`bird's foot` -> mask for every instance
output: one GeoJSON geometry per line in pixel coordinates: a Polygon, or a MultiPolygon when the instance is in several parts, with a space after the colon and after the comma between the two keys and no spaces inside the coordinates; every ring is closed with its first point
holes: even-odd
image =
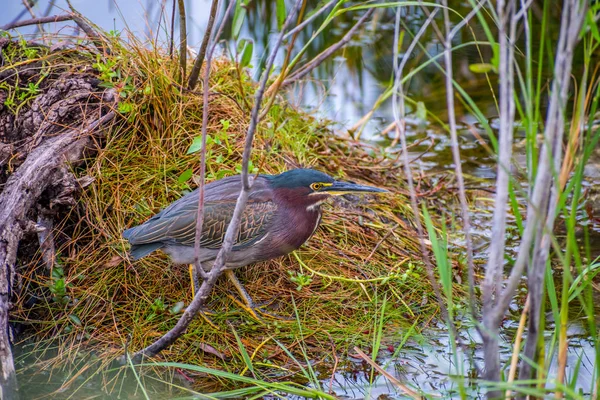
{"type": "Polygon", "coordinates": [[[233,294],[229,294],[229,297],[239,306],[251,315],[256,319],[262,322],[266,322],[263,316],[268,317],[272,319],[283,321],[292,321],[295,319],[293,318],[279,315],[271,312],[266,309],[271,303],[272,305],[273,300],[265,302],[261,302],[257,303],[249,297],[243,299],[243,301],[238,299],[233,294]]]}
{"type": "Polygon", "coordinates": [[[215,313],[208,309],[204,308],[203,308],[198,311],[198,312],[201,317],[212,327],[217,330],[220,329],[208,315],[215,314],[215,313]]]}

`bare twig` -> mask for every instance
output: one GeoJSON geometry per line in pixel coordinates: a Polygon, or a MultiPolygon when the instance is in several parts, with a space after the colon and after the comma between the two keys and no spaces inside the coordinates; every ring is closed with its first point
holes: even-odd
{"type": "Polygon", "coordinates": [[[145,357],[152,357],[174,342],[183,334],[196,314],[205,303],[224,267],[226,258],[232,248],[238,231],[241,218],[251,187],[248,172],[249,161],[254,135],[258,122],[258,117],[264,91],[269,74],[282,41],[285,30],[298,9],[302,0],[298,0],[293,10],[289,13],[267,63],[259,88],[256,93],[255,102],[251,115],[251,121],[247,132],[242,165],[242,189],[238,198],[232,219],[227,229],[222,245],[211,270],[199,289],[191,303],[186,309],[182,316],[173,328],[159,339],[147,347],[134,354],[132,361],[139,362],[145,357]]]}
{"type": "Polygon", "coordinates": [[[201,140],[202,141],[201,150],[201,158],[200,162],[201,168],[200,172],[199,195],[194,246],[195,260],[194,266],[196,274],[200,276],[203,280],[208,277],[202,268],[199,258],[201,237],[202,231],[204,211],[204,191],[206,168],[206,147],[207,131],[209,108],[209,81],[211,66],[212,56],[216,47],[218,40],[230,11],[234,2],[232,1],[226,11],[216,34],[211,29],[209,40],[213,40],[214,44],[210,48],[207,55],[206,62],[205,73],[203,79],[203,112],[201,140]]]}
{"type": "Polygon", "coordinates": [[[72,14],[62,14],[60,15],[49,16],[29,19],[28,20],[18,21],[0,27],[0,30],[9,30],[25,26],[36,25],[48,23],[59,22],[73,20],[74,18],[72,14]]]}
{"type": "Polygon", "coordinates": [[[72,19],[74,20],[81,30],[83,30],[88,37],[99,51],[105,51],[106,53],[110,53],[109,49],[105,46],[101,37],[93,27],[87,22],[86,18],[73,7],[70,0],[66,0],[69,7],[72,13],[72,19]]]}
{"type": "MultiPolygon", "coordinates": [[[[203,80],[203,101],[201,139],[202,142],[200,154],[200,180],[198,189],[199,193],[198,206],[196,218],[196,225],[194,245],[194,266],[197,275],[201,276],[204,281],[208,278],[202,267],[199,257],[200,251],[200,244],[202,233],[204,210],[204,196],[206,165],[206,149],[207,131],[209,108],[209,80],[211,67],[212,53],[212,48],[206,56],[206,65],[203,80]]],[[[210,22],[205,35],[204,40],[202,45],[207,47],[212,35],[212,23],[210,22]]],[[[213,9],[218,4],[218,0],[213,0],[213,9]]],[[[210,16],[214,21],[214,15],[210,16]]],[[[189,81],[192,82],[192,74],[189,81]]]]}
{"type": "Polygon", "coordinates": [[[344,36],[340,41],[332,45],[322,52],[311,61],[292,74],[282,82],[281,87],[284,87],[296,81],[301,79],[317,67],[325,60],[338,50],[344,46],[349,42],[356,31],[372,14],[375,10],[371,7],[357,22],[344,36]]]}
{"type": "MultiPolygon", "coordinates": [[[[455,166],[455,171],[459,192],[459,198],[461,206],[461,212],[466,246],[468,273],[470,306],[471,312],[475,316],[474,272],[473,253],[473,247],[471,237],[471,233],[469,208],[466,196],[457,132],[454,100],[453,77],[452,54],[452,39],[457,30],[451,30],[449,12],[447,6],[447,0],[443,0],[444,10],[443,8],[446,35],[444,43],[444,54],[446,73],[446,94],[448,110],[448,119],[450,131],[452,156],[455,166]]],[[[457,27],[463,26],[476,14],[471,11],[461,22],[457,27]]],[[[472,11],[477,11],[481,3],[472,11]]]]}
{"type": "MultiPolygon", "coordinates": [[[[421,220],[417,196],[413,180],[412,173],[408,156],[408,147],[406,142],[405,125],[405,110],[403,88],[401,84],[402,76],[402,72],[407,59],[410,55],[409,51],[406,52],[402,62],[398,65],[399,38],[400,18],[400,8],[397,9],[396,14],[394,37],[394,91],[392,99],[394,117],[396,125],[397,136],[400,140],[402,149],[402,157],[411,200],[411,205],[415,219],[415,223],[420,244],[423,261],[425,265],[429,280],[431,284],[443,317],[447,321],[452,324],[449,320],[448,313],[444,303],[438,283],[435,277],[434,268],[431,262],[430,253],[425,241],[425,235],[421,220]]],[[[418,42],[419,34],[422,34],[426,28],[433,20],[437,13],[437,9],[429,15],[426,22],[411,44],[418,42]]]]}
{"type": "Polygon", "coordinates": [[[181,83],[183,85],[186,79],[187,57],[187,39],[186,16],[185,5],[184,0],[178,0],[179,13],[180,21],[180,55],[179,53],[180,61],[181,83]]]}
{"type": "MultiPolygon", "coordinates": [[[[281,71],[279,75],[275,81],[270,86],[266,91],[266,96],[269,98],[258,119],[263,119],[267,114],[275,99],[277,93],[288,72],[288,67],[291,55],[298,33],[296,33],[292,36],[292,40],[289,42],[286,54],[283,63],[281,67],[281,71]]],[[[306,5],[306,0],[303,0],[301,9],[297,18],[297,23],[299,24],[303,17],[305,11],[306,5]]]]}
{"type": "MultiPolygon", "coordinates": [[[[188,90],[193,90],[196,86],[197,82],[200,72],[205,56],[206,51],[212,34],[212,29],[215,21],[219,3],[219,0],[213,0],[212,2],[209,19],[207,26],[200,49],[195,61],[189,78],[188,85],[188,90]]],[[[227,19],[227,14],[225,14],[224,19],[227,19]]],[[[231,3],[235,1],[230,1],[231,3]]]]}
{"type": "Polygon", "coordinates": [[[169,51],[169,57],[173,57],[174,43],[174,29],[175,17],[177,0],[172,0],[172,4],[171,25],[170,30],[169,51]]]}
{"type": "MultiPolygon", "coordinates": [[[[434,19],[439,9],[436,8],[428,17],[426,21],[421,27],[414,37],[405,53],[400,64],[396,66],[398,62],[398,54],[400,43],[398,43],[399,39],[399,29],[400,17],[398,13],[400,9],[397,10],[394,41],[394,71],[395,75],[394,84],[394,91],[392,99],[395,121],[392,125],[398,126],[398,121],[403,125],[402,129],[405,129],[406,124],[405,117],[405,107],[403,87],[401,83],[404,68],[419,40],[434,19]]],[[[390,147],[396,147],[398,140],[398,134],[396,136],[390,145],[390,147]]],[[[398,129],[395,130],[399,133],[398,129]]]]}
{"type": "Polygon", "coordinates": [[[29,0],[22,0],[22,2],[25,7],[31,16],[33,18],[37,18],[34,11],[33,10],[30,3],[29,4],[29,0]]]}
{"type": "Polygon", "coordinates": [[[499,153],[497,163],[496,191],[489,256],[484,279],[482,285],[483,321],[483,330],[480,331],[484,345],[485,378],[490,381],[497,381],[500,377],[500,366],[498,336],[498,325],[491,319],[496,298],[500,293],[504,260],[506,229],[507,205],[509,194],[510,164],[512,156],[513,129],[515,113],[515,106],[513,94],[514,88],[514,48],[511,41],[514,40],[517,22],[515,0],[499,0],[497,4],[497,11],[499,19],[499,25],[498,40],[500,44],[499,84],[500,88],[500,108],[499,153]]]}
{"type": "MultiPolygon", "coordinates": [[[[539,221],[533,230],[536,234],[532,258],[528,271],[528,285],[531,304],[528,334],[523,354],[523,359],[535,359],[541,317],[546,264],[549,256],[549,248],[552,237],[558,199],[560,190],[558,179],[562,162],[562,150],[565,125],[564,119],[568,96],[574,49],[579,39],[580,30],[587,11],[588,2],[577,0],[564,0],[560,32],[557,48],[552,89],[544,133],[544,145],[541,151],[533,198],[541,201],[531,205],[530,209],[537,211],[539,221]]],[[[533,370],[529,363],[522,361],[518,377],[523,380],[530,379],[533,370]]],[[[509,302],[508,295],[513,296],[506,289],[499,305],[506,307],[495,310],[503,313],[509,302]]],[[[529,256],[529,248],[520,248],[519,258],[523,252],[529,256]]],[[[529,212],[527,221],[529,226],[529,212]]]]}
{"type": "MultiPolygon", "coordinates": [[[[42,15],[44,17],[50,16],[49,15],[50,13],[54,7],[55,3],[55,0],[50,0],[48,3],[48,4],[42,15]]],[[[44,32],[42,25],[38,24],[36,28],[36,30],[34,34],[37,35],[38,32],[44,32]]]]}

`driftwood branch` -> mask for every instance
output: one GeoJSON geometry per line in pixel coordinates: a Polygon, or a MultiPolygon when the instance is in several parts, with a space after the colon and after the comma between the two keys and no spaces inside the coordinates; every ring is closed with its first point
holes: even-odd
{"type": "Polygon", "coordinates": [[[241,218],[251,188],[248,173],[249,160],[254,136],[258,123],[258,117],[263,95],[269,75],[271,69],[282,41],[285,30],[302,2],[302,0],[297,0],[295,7],[288,15],[281,32],[272,50],[255,97],[255,103],[252,110],[250,124],[247,132],[242,165],[242,189],[238,198],[232,219],[227,229],[221,249],[210,272],[200,287],[194,298],[174,327],[159,339],[147,347],[135,353],[131,359],[135,362],[140,362],[145,357],[152,357],[176,341],[185,331],[199,310],[205,303],[224,267],[226,258],[231,250],[238,231],[241,218]]]}
{"type": "MultiPolygon", "coordinates": [[[[212,33],[212,29],[215,21],[219,3],[219,0],[213,0],[212,3],[210,12],[209,19],[207,26],[200,49],[195,61],[189,78],[188,85],[188,90],[193,90],[195,89],[200,72],[211,37],[212,33]]],[[[228,16],[226,12],[224,19],[228,16]]],[[[209,61],[207,58],[207,66],[209,61]]],[[[234,3],[231,0],[230,3],[234,3]]]]}
{"type": "Polygon", "coordinates": [[[49,16],[43,17],[33,18],[25,20],[10,23],[0,27],[0,30],[8,30],[15,29],[20,27],[50,23],[61,22],[71,20],[75,19],[74,18],[73,14],[62,14],[60,15],[49,16]]]}
{"type": "MultiPolygon", "coordinates": [[[[15,373],[10,341],[8,335],[8,312],[10,304],[15,273],[15,264],[18,246],[23,234],[23,228],[27,221],[27,214],[38,200],[44,191],[56,178],[55,174],[60,170],[60,166],[66,162],[72,162],[80,158],[84,147],[91,145],[91,135],[114,117],[114,113],[110,112],[105,115],[83,123],[81,128],[72,128],[49,138],[31,151],[24,162],[9,178],[0,194],[0,385],[2,392],[2,398],[13,399],[18,398],[15,373]]],[[[115,95],[109,95],[107,100],[115,101],[115,95]]]]}

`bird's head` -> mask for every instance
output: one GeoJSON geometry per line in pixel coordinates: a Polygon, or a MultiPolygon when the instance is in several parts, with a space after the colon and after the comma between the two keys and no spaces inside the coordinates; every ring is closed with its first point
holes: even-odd
{"type": "Polygon", "coordinates": [[[305,206],[308,209],[314,208],[318,206],[330,197],[338,195],[365,193],[379,193],[388,192],[386,190],[364,185],[336,180],[324,173],[311,169],[294,169],[271,177],[271,185],[276,195],[286,201],[305,206]]]}

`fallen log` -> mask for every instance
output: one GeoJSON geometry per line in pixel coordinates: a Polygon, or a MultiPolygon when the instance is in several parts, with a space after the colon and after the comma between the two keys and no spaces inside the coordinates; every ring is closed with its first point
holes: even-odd
{"type": "MultiPolygon", "coordinates": [[[[57,205],[73,203],[79,185],[70,168],[81,161],[85,151],[96,149],[103,129],[116,115],[113,110],[118,100],[114,90],[100,87],[95,72],[89,69],[74,71],[63,66],[54,70],[45,70],[46,75],[35,97],[15,108],[8,106],[11,90],[38,77],[42,70],[34,62],[0,68],[0,128],[0,250],[0,399],[18,399],[18,390],[9,334],[9,313],[15,292],[16,261],[19,244],[25,234],[39,232],[42,228],[35,221],[42,220],[51,225],[48,216],[57,205]]],[[[2,52],[16,44],[2,39],[0,46],[2,52]]],[[[52,233],[46,232],[46,237],[52,233]]]]}

